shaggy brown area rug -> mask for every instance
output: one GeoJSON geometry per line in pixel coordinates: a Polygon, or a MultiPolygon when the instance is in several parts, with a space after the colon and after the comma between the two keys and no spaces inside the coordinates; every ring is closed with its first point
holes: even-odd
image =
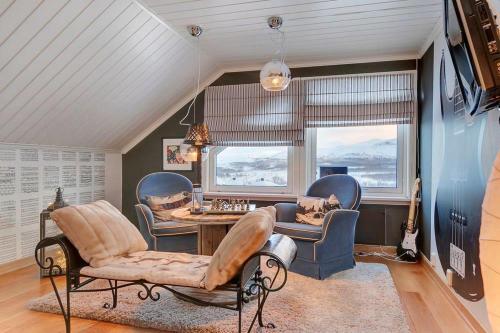
{"type": "MultiPolygon", "coordinates": [[[[328,279],[321,281],[291,273],[284,289],[279,292],[270,294],[264,310],[264,321],[271,321],[276,325],[276,329],[262,329],[265,332],[409,332],[407,321],[391,276],[387,266],[380,264],[358,263],[354,269],[335,274],[328,279]]],[[[219,308],[198,306],[179,300],[166,291],[162,292],[160,300],[155,302],[150,300],[142,301],[136,296],[141,287],[129,287],[120,290],[117,309],[103,309],[103,304],[111,300],[111,292],[71,294],[72,316],[148,328],[182,332],[237,332],[237,312],[219,308]]],[[[50,294],[31,300],[28,305],[30,309],[43,312],[60,313],[54,294],[50,294]]],[[[251,302],[244,310],[244,321],[247,326],[250,317],[255,311],[255,302],[251,302]]]]}

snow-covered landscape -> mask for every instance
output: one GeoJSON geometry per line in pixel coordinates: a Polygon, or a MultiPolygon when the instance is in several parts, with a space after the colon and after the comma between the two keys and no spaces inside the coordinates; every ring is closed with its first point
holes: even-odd
{"type": "MultiPolygon", "coordinates": [[[[395,125],[390,126],[375,126],[351,128],[326,128],[317,130],[316,174],[319,178],[320,166],[331,167],[348,167],[348,173],[357,179],[363,187],[397,187],[397,130],[395,125]]],[[[287,147],[228,147],[217,155],[216,168],[217,185],[230,186],[265,186],[282,187],[287,186],[287,147]]]]}
{"type": "Polygon", "coordinates": [[[278,186],[283,187],[287,186],[287,147],[229,147],[217,155],[217,160],[216,175],[217,185],[234,186],[270,186],[274,187],[278,186]]]}
{"type": "Polygon", "coordinates": [[[356,178],[360,183],[362,187],[397,187],[397,140],[395,138],[382,140],[375,139],[354,144],[341,145],[335,147],[318,149],[317,154],[317,175],[319,175],[319,170],[320,166],[348,166],[348,173],[356,178]]]}

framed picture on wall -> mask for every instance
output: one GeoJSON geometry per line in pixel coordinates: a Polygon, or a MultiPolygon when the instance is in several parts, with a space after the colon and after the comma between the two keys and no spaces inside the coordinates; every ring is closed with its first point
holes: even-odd
{"type": "Polygon", "coordinates": [[[183,139],[166,139],[162,139],[163,143],[163,171],[169,171],[192,170],[192,162],[185,161],[183,156],[184,148],[183,139]]]}

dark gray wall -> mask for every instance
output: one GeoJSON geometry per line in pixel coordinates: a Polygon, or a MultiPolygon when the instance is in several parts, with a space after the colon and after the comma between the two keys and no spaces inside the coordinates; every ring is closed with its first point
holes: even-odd
{"type": "MultiPolygon", "coordinates": [[[[135,191],[138,183],[144,176],[150,173],[161,171],[163,167],[162,144],[162,138],[183,138],[186,134],[188,127],[179,125],[179,121],[185,116],[190,102],[171,117],[128,152],[122,156],[122,209],[125,216],[135,223],[137,222],[134,206],[137,203],[135,191]]],[[[197,97],[196,108],[196,120],[203,118],[204,91],[197,97]]],[[[192,180],[195,179],[195,171],[177,171],[192,180]]],[[[193,119],[189,117],[184,121],[189,124],[193,119]]]]}
{"type": "Polygon", "coordinates": [[[418,62],[419,74],[418,81],[419,93],[418,97],[419,105],[419,119],[418,146],[419,150],[418,167],[418,172],[421,179],[421,192],[420,215],[419,224],[420,222],[420,248],[426,257],[430,259],[432,226],[431,221],[431,201],[432,175],[431,171],[432,163],[432,137],[433,115],[433,93],[434,47],[433,43],[418,62]]]}
{"type": "MultiPolygon", "coordinates": [[[[133,223],[137,221],[133,206],[136,202],[135,195],[135,188],[140,179],[150,173],[162,170],[162,138],[181,138],[185,135],[187,127],[179,126],[178,122],[186,114],[187,106],[185,106],[126,154],[123,155],[123,212],[133,223]]],[[[361,205],[361,213],[356,232],[356,242],[370,244],[395,245],[400,241],[400,225],[406,218],[408,206],[361,205]]],[[[410,70],[416,69],[416,60],[411,60],[394,61],[354,64],[295,68],[291,69],[293,77],[306,77],[391,71],[410,70]]],[[[243,84],[259,82],[259,71],[225,73],[211,85],[243,84]]],[[[197,103],[197,119],[202,119],[203,94],[197,103]]],[[[192,180],[194,179],[194,172],[179,172],[192,180]]]]}

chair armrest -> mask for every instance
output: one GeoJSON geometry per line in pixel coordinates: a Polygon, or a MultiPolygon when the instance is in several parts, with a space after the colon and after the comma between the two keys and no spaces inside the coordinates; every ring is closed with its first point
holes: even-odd
{"type": "Polygon", "coordinates": [[[290,237],[279,234],[273,234],[261,249],[246,260],[242,267],[239,280],[243,288],[254,276],[256,270],[260,271],[259,276],[267,269],[261,265],[265,265],[268,268],[277,268],[272,272],[268,271],[267,274],[275,275],[271,278],[264,273],[261,280],[266,280],[265,290],[274,291],[281,289],[286,282],[287,272],[297,255],[297,247],[295,243],[290,237]],[[277,282],[279,284],[273,287],[274,282],[280,273],[284,273],[284,280],[277,282]]]}
{"type": "Polygon", "coordinates": [[[330,259],[334,256],[345,254],[352,253],[354,244],[355,229],[359,214],[360,211],[344,209],[338,209],[329,212],[325,215],[322,230],[322,239],[315,243],[317,260],[325,260],[330,259]]]}
{"type": "Polygon", "coordinates": [[[276,213],[276,220],[279,222],[295,222],[297,204],[295,203],[277,203],[276,205],[275,203],[276,213]]]}
{"type": "Polygon", "coordinates": [[[47,256],[44,262],[40,262],[40,251],[50,246],[56,245],[60,246],[65,257],[66,268],[68,272],[78,272],[83,267],[89,265],[81,257],[78,251],[65,235],[61,234],[56,236],[43,239],[36,245],[35,252],[35,258],[38,265],[44,269],[48,269],[51,275],[56,275],[61,273],[63,268],[59,266],[51,256],[47,256]]]}
{"type": "Polygon", "coordinates": [[[153,230],[154,218],[153,214],[151,210],[148,205],[142,204],[135,204],[135,208],[138,220],[139,228],[142,235],[148,244],[148,250],[157,250],[156,237],[152,232],[153,230]]]}
{"type": "Polygon", "coordinates": [[[150,234],[153,228],[154,222],[154,218],[153,214],[151,210],[148,205],[142,204],[136,204],[135,207],[138,220],[139,224],[139,228],[142,234],[148,233],[150,234]]]}
{"type": "Polygon", "coordinates": [[[347,223],[351,226],[355,227],[357,220],[359,216],[359,211],[355,210],[343,209],[336,209],[327,213],[324,217],[322,228],[323,237],[332,231],[329,231],[334,228],[334,224],[343,224],[347,223]]]}

